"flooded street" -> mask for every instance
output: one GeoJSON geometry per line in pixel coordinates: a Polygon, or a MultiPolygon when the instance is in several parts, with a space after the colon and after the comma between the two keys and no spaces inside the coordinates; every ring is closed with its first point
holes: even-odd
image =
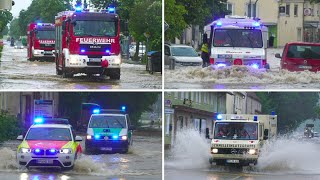
{"type": "Polygon", "coordinates": [[[178,67],[174,70],[169,70],[167,66],[165,69],[165,88],[170,89],[267,89],[304,89],[306,88],[311,89],[320,88],[320,72],[316,73],[307,71],[297,72],[290,72],[286,70],[280,70],[280,59],[274,57],[276,53],[282,53],[282,49],[267,49],[267,60],[270,65],[270,70],[266,71],[244,66],[238,67],[234,67],[218,68],[214,66],[205,68],[193,66],[195,67],[178,67]]]}
{"type": "Polygon", "coordinates": [[[308,140],[302,138],[300,133],[280,137],[264,145],[261,151],[261,155],[256,166],[246,166],[242,168],[235,166],[222,166],[210,165],[208,159],[211,156],[209,150],[210,146],[209,141],[197,135],[198,132],[191,130],[187,130],[177,134],[175,145],[172,149],[166,151],[165,166],[165,180],[172,180],[182,179],[189,180],[195,179],[204,180],[225,180],[229,179],[236,180],[266,180],[270,179],[293,180],[311,179],[316,180],[320,178],[320,158],[318,154],[320,147],[320,139],[316,138],[308,140]],[[188,142],[181,140],[188,139],[188,142]],[[182,151],[183,148],[187,151],[182,151]]]}
{"type": "MultiPolygon", "coordinates": [[[[18,166],[15,159],[16,148],[19,143],[18,141],[12,141],[4,143],[4,147],[0,149],[0,161],[1,159],[0,168],[0,173],[1,179],[16,179],[25,180],[30,179],[34,180],[43,179],[57,180],[86,179],[90,180],[101,179],[128,180],[126,179],[143,179],[160,180],[162,176],[162,158],[161,137],[134,136],[133,145],[128,154],[110,154],[88,155],[82,154],[82,156],[76,161],[74,169],[70,171],[62,171],[49,169],[47,170],[39,170],[33,169],[29,171],[18,166]]],[[[84,149],[84,142],[82,142],[82,146],[84,149]]]]}
{"type": "Polygon", "coordinates": [[[106,78],[95,77],[89,78],[86,75],[80,74],[75,75],[75,77],[69,79],[65,79],[60,76],[56,75],[55,64],[54,62],[41,62],[37,61],[33,62],[27,61],[27,52],[26,48],[22,49],[15,49],[5,44],[3,51],[0,66],[0,89],[39,89],[43,90],[62,89],[158,89],[162,87],[162,74],[158,73],[151,75],[146,71],[145,65],[123,63],[121,67],[121,77],[119,81],[110,80],[106,78]]]}

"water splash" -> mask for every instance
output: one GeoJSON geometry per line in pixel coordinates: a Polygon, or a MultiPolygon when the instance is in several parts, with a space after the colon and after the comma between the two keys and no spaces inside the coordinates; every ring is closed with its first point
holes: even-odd
{"type": "Polygon", "coordinates": [[[209,164],[210,150],[210,145],[204,137],[200,136],[199,131],[192,129],[185,129],[177,132],[175,142],[170,152],[170,156],[166,162],[165,166],[167,167],[179,169],[195,169],[208,168],[209,164]]]}

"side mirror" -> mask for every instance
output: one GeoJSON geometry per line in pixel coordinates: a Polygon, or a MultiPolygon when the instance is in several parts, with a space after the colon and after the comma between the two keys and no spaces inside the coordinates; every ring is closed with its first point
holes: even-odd
{"type": "Polygon", "coordinates": [[[275,56],[276,58],[280,58],[281,59],[282,58],[280,54],[278,53],[276,53],[275,56]]]}
{"type": "Polygon", "coordinates": [[[75,19],[74,18],[71,22],[72,25],[75,26],[77,24],[75,19]]]}
{"type": "Polygon", "coordinates": [[[17,137],[17,141],[18,140],[22,141],[24,137],[22,136],[24,135],[20,135],[17,137]]]}
{"type": "Polygon", "coordinates": [[[165,55],[169,56],[171,54],[169,52],[165,51],[165,55]]]}
{"type": "Polygon", "coordinates": [[[127,129],[131,130],[135,130],[136,129],[135,126],[132,125],[127,129]]]}
{"type": "Polygon", "coordinates": [[[75,139],[76,142],[78,142],[82,141],[82,137],[78,136],[76,136],[75,139]]]}

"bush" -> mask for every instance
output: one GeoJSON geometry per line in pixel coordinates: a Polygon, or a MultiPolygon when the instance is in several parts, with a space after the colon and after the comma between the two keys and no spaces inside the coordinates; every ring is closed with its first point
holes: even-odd
{"type": "Polygon", "coordinates": [[[21,130],[21,125],[18,119],[14,116],[8,114],[8,112],[4,111],[0,111],[0,142],[6,141],[7,140],[14,139],[20,134],[21,130]]]}
{"type": "Polygon", "coordinates": [[[0,62],[1,60],[2,55],[3,45],[0,45],[0,62]]]}

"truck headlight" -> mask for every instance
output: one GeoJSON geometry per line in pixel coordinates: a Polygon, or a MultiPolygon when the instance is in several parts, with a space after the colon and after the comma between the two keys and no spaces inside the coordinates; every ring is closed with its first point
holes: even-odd
{"type": "Polygon", "coordinates": [[[20,153],[31,153],[31,149],[27,148],[21,148],[20,151],[20,153]]]}
{"type": "Polygon", "coordinates": [[[78,57],[76,56],[70,56],[70,63],[77,63],[78,59],[78,57]]]}
{"type": "Polygon", "coordinates": [[[218,154],[218,149],[212,149],[212,151],[211,149],[212,153],[216,154],[217,152],[218,154]]]}
{"type": "Polygon", "coordinates": [[[251,149],[247,152],[251,155],[253,155],[257,152],[256,151],[255,149],[251,149]]]}
{"type": "Polygon", "coordinates": [[[68,148],[64,149],[61,149],[60,152],[62,154],[71,154],[72,153],[72,149],[68,148]]]}
{"type": "Polygon", "coordinates": [[[89,141],[90,139],[91,141],[92,137],[91,135],[87,135],[86,137],[89,141]]]}
{"type": "Polygon", "coordinates": [[[121,58],[119,57],[115,57],[114,59],[114,63],[119,64],[121,64],[121,58]]]}
{"type": "Polygon", "coordinates": [[[122,136],[121,139],[123,140],[127,140],[127,136],[122,136]]]}

